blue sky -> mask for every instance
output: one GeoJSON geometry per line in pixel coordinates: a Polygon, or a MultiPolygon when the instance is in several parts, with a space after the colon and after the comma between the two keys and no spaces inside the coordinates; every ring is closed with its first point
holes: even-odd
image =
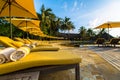
{"type": "MultiPolygon", "coordinates": [[[[44,4],[45,6],[45,8],[51,8],[56,15],[57,16],[63,18],[66,16],[67,17],[71,18],[71,20],[74,24],[76,29],[70,32],[78,33],[78,29],[82,26],[85,26],[87,28],[93,28],[103,23],[110,21],[120,21],[120,0],[34,0],[35,6],[37,12],[40,12],[41,5],[44,4]]],[[[120,29],[110,29],[110,34],[114,36],[120,36],[120,31],[119,31],[120,29]]]]}

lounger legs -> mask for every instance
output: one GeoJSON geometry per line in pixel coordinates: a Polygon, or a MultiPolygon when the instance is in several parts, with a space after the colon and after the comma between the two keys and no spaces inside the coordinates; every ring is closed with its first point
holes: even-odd
{"type": "Polygon", "coordinates": [[[75,71],[75,76],[76,80],[80,80],[80,69],[79,64],[76,64],[75,71]]]}
{"type": "Polygon", "coordinates": [[[80,68],[79,64],[71,64],[73,65],[68,65],[58,66],[51,68],[47,70],[45,70],[41,72],[42,74],[52,73],[58,71],[70,69],[73,69],[74,67],[75,71],[75,80],[80,80],[80,68]],[[46,73],[44,73],[44,72],[45,72],[46,73]]]}
{"type": "MultiPolygon", "coordinates": [[[[10,78],[12,74],[12,78],[13,76],[14,78],[13,74],[14,75],[18,74],[18,77],[20,77],[19,74],[24,75],[23,74],[25,73],[26,74],[33,72],[31,73],[36,72],[40,72],[40,75],[45,74],[53,73],[59,71],[71,69],[73,69],[74,67],[75,71],[75,80],[80,80],[80,68],[79,63],[77,64],[64,65],[52,66],[42,66],[44,67],[40,66],[42,67],[31,68],[19,71],[13,72],[8,74],[2,75],[0,75],[0,80],[8,80],[8,76],[10,76],[10,78]],[[1,78],[3,77],[6,79],[1,78]]],[[[37,80],[36,78],[35,80],[37,80]]]]}

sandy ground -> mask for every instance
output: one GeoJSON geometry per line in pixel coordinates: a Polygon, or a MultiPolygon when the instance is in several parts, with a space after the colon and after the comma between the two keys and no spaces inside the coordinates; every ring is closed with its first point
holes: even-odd
{"type": "MultiPolygon", "coordinates": [[[[74,48],[76,47],[72,47],[58,46],[62,49],[60,50],[67,50],[73,53],[74,54],[79,54],[77,55],[81,56],[82,59],[82,63],[80,65],[81,68],[80,72],[81,76],[81,80],[120,80],[120,71],[119,71],[105,60],[102,58],[97,54],[95,53],[97,52],[90,50],[87,46],[81,47],[83,48],[78,47],[74,48]]],[[[45,75],[41,75],[40,78],[40,80],[49,80],[47,79],[52,80],[75,80],[74,75],[74,70],[72,69],[70,70],[62,71],[50,74],[45,75]]]]}
{"type": "MultiPolygon", "coordinates": [[[[92,47],[88,46],[78,47],[68,47],[62,46],[55,44],[53,45],[56,46],[60,47],[60,50],[67,51],[68,51],[74,54],[78,54],[82,59],[82,63],[80,63],[80,68],[81,68],[80,72],[81,76],[81,80],[120,80],[120,71],[114,67],[100,56],[99,53],[103,54],[104,53],[109,55],[111,54],[115,56],[116,55],[119,55],[120,55],[120,49],[118,48],[104,48],[92,47]]],[[[51,74],[41,75],[39,80],[75,80],[74,71],[74,69],[69,69],[71,70],[68,70],[57,72],[51,74]]],[[[116,56],[117,57],[119,56],[116,56]]]]}

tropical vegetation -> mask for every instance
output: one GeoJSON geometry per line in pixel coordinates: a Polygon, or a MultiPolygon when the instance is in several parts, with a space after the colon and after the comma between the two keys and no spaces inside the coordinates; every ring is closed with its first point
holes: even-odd
{"type": "MultiPolygon", "coordinates": [[[[58,17],[53,13],[51,8],[46,8],[44,7],[46,6],[42,5],[39,13],[37,13],[38,17],[40,21],[40,28],[43,32],[44,34],[52,36],[57,36],[60,32],[64,32],[65,34],[66,30],[69,34],[70,30],[76,29],[75,28],[75,27],[73,23],[70,19],[71,18],[67,17],[62,18],[58,17]]],[[[83,26],[82,25],[79,29],[79,33],[82,40],[91,39],[89,38],[97,36],[96,35],[96,31],[95,33],[92,29],[88,28],[90,29],[87,29],[83,26]]],[[[2,36],[6,36],[10,37],[10,23],[7,22],[1,18],[0,19],[0,35],[2,36]]],[[[27,33],[21,30],[16,27],[15,28],[13,24],[12,26],[14,27],[12,27],[13,29],[12,28],[13,37],[20,37],[25,38],[27,37],[27,33]]],[[[36,36],[29,34],[29,38],[41,38],[38,36],[36,36]]],[[[98,35],[99,36],[105,32],[104,28],[103,30],[100,31],[98,35]]]]}
{"type": "Polygon", "coordinates": [[[58,36],[56,35],[58,34],[60,30],[66,32],[64,31],[69,31],[75,29],[74,25],[70,19],[71,18],[65,17],[64,19],[62,18],[57,17],[54,13],[53,13],[51,8],[47,8],[47,10],[43,4],[40,11],[42,12],[38,13],[38,16],[41,22],[40,27],[42,31],[46,34],[54,36],[58,36]]]}
{"type": "MultiPolygon", "coordinates": [[[[46,8],[44,7],[46,6],[42,5],[39,13],[37,13],[38,15],[38,17],[40,21],[40,28],[43,32],[44,34],[52,36],[57,36],[60,32],[61,31],[65,31],[63,32],[67,31],[69,32],[71,30],[75,29],[75,28],[71,20],[69,20],[71,19],[67,17],[63,18],[65,19],[58,17],[53,13],[51,8],[46,8]]],[[[0,35],[2,36],[6,36],[10,37],[10,23],[9,23],[5,21],[1,18],[0,19],[0,35]]],[[[16,27],[15,28],[13,24],[12,26],[13,29],[12,34],[13,32],[13,37],[16,36],[21,37],[25,37],[26,39],[27,35],[26,35],[27,33],[21,30],[16,27]]],[[[29,37],[34,37],[33,35],[29,34],[29,37]]]]}
{"type": "Polygon", "coordinates": [[[81,40],[96,40],[98,38],[102,37],[106,39],[109,39],[107,37],[111,36],[105,32],[107,32],[105,29],[99,30],[97,32],[90,28],[87,29],[83,26],[82,26],[78,29],[79,35],[80,33],[81,40]]]}

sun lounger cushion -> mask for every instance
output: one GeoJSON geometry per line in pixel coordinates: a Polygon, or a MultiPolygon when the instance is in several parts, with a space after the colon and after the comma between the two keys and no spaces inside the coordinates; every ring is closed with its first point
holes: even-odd
{"type": "Polygon", "coordinates": [[[2,41],[0,38],[0,43],[3,44],[4,47],[10,47],[17,48],[15,46],[3,39],[2,41]]]}
{"type": "Polygon", "coordinates": [[[31,42],[26,39],[24,39],[26,45],[27,44],[31,44],[31,42]]]}
{"type": "Polygon", "coordinates": [[[37,46],[53,46],[53,45],[46,41],[38,41],[37,44],[37,46]]]}
{"type": "Polygon", "coordinates": [[[33,48],[32,47],[31,52],[42,51],[58,51],[60,49],[58,47],[54,47],[44,46],[39,47],[41,46],[33,48]]]}
{"type": "Polygon", "coordinates": [[[41,66],[54,65],[58,65],[71,64],[80,63],[81,61],[81,60],[80,56],[73,54],[68,53],[63,51],[64,52],[35,52],[31,53],[24,58],[20,60],[15,62],[11,62],[3,64],[0,65],[0,75],[16,71],[25,69],[35,67],[41,66]]]}
{"type": "Polygon", "coordinates": [[[13,41],[12,43],[11,41],[11,44],[18,48],[24,45],[22,42],[17,41],[13,41]]]}
{"type": "Polygon", "coordinates": [[[8,37],[4,36],[0,36],[0,39],[3,40],[7,41],[8,42],[12,42],[13,40],[8,37]]]}
{"type": "Polygon", "coordinates": [[[25,43],[25,41],[23,39],[15,37],[14,40],[19,41],[23,43],[25,43]]]}

